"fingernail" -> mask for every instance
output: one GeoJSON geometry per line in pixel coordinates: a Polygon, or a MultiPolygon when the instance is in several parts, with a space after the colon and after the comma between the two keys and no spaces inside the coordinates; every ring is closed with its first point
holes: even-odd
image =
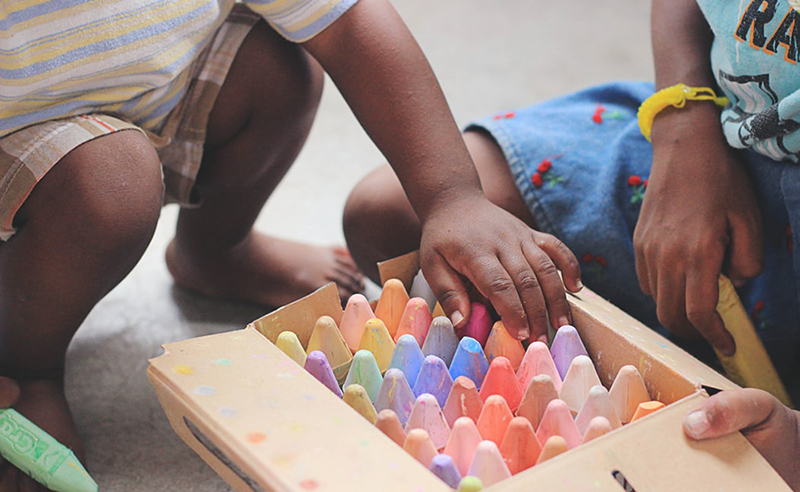
{"type": "Polygon", "coordinates": [[[576,281],[576,285],[579,291],[580,290],[584,287],[584,286],[581,279],[579,277],[576,281]]]}
{"type": "Polygon", "coordinates": [[[565,316],[563,316],[559,318],[558,323],[558,328],[562,327],[566,325],[570,325],[571,324],[569,319],[565,316]]]}
{"type": "Polygon", "coordinates": [[[464,319],[463,315],[458,311],[456,311],[452,313],[451,318],[451,322],[452,322],[454,326],[458,326],[464,319]]]}
{"type": "Polygon", "coordinates": [[[517,339],[521,340],[525,340],[529,338],[530,334],[530,332],[528,328],[523,328],[518,331],[517,335],[517,339]]]}
{"type": "Polygon", "coordinates": [[[705,433],[707,432],[710,427],[710,423],[705,412],[701,410],[698,410],[687,415],[684,420],[684,425],[692,437],[698,438],[702,438],[705,433]]]}
{"type": "Polygon", "coordinates": [[[548,344],[548,336],[547,334],[543,334],[537,338],[537,341],[547,344],[548,344]]]}
{"type": "Polygon", "coordinates": [[[731,279],[732,284],[736,287],[739,288],[745,285],[746,281],[745,280],[737,279],[731,279]]]}

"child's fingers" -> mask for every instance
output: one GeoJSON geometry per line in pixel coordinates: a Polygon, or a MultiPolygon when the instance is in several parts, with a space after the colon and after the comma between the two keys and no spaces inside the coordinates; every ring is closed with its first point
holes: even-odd
{"type": "MultiPolygon", "coordinates": [[[[466,265],[464,272],[469,279],[488,300],[501,318],[506,328],[513,337],[520,339],[527,339],[531,332],[528,315],[518,292],[520,288],[528,292],[538,291],[538,280],[522,254],[518,252],[512,261],[511,257],[515,254],[506,253],[506,260],[509,264],[510,271],[516,275],[513,279],[506,267],[497,256],[487,256],[475,257],[466,265]]],[[[538,317],[533,320],[536,324],[535,329],[537,333],[546,333],[546,321],[544,301],[539,290],[539,297],[529,294],[526,301],[531,303],[531,312],[536,312],[538,317]]]]}
{"type": "MultiPolygon", "coordinates": [[[[540,290],[545,302],[550,321],[556,329],[567,324],[572,324],[571,314],[564,290],[564,283],[553,260],[543,249],[537,248],[532,245],[525,245],[524,251],[528,261],[533,267],[540,284],[540,290]]],[[[534,338],[538,339],[547,334],[548,325],[545,319],[541,333],[532,325],[534,338]]],[[[523,303],[528,311],[528,302],[525,296],[521,291],[523,303]]]]}
{"type": "Polygon", "coordinates": [[[686,287],[686,311],[688,320],[703,336],[715,348],[723,354],[729,356],[734,354],[736,349],[733,337],[725,328],[721,318],[716,310],[719,298],[719,270],[714,267],[702,269],[691,269],[687,272],[686,287]]]}
{"type": "Polygon", "coordinates": [[[695,439],[707,439],[723,436],[738,431],[745,431],[769,424],[769,420],[781,406],[780,402],[771,395],[761,390],[748,389],[721,392],[706,400],[699,409],[687,415],[684,420],[683,425],[684,431],[688,437],[695,439]]]}
{"type": "Polygon", "coordinates": [[[536,231],[533,231],[533,237],[534,241],[539,248],[546,253],[562,274],[564,286],[571,292],[576,293],[580,291],[583,287],[581,279],[581,271],[579,263],[573,252],[561,241],[554,236],[536,231]]]}
{"type": "Polygon", "coordinates": [[[438,256],[430,261],[423,260],[422,268],[426,279],[440,305],[456,328],[462,327],[470,315],[470,299],[463,281],[458,272],[451,268],[444,258],[438,256]]]}
{"type": "Polygon", "coordinates": [[[503,286],[499,291],[498,295],[490,291],[490,300],[500,315],[506,328],[511,335],[519,339],[526,339],[532,336],[537,339],[543,335],[547,334],[548,329],[547,318],[547,305],[543,291],[547,282],[552,283],[552,275],[556,277],[560,296],[564,297],[563,285],[550,258],[540,249],[530,247],[531,251],[512,251],[504,253],[500,259],[502,269],[507,272],[512,282],[513,292],[509,292],[504,285],[497,282],[490,283],[490,287],[503,286]],[[518,303],[523,312],[518,314],[516,303],[518,303]],[[503,307],[495,302],[504,303],[503,307]]]}
{"type": "Polygon", "coordinates": [[[685,279],[681,270],[677,268],[661,270],[657,276],[650,274],[651,279],[658,278],[658,286],[654,289],[658,321],[671,332],[685,339],[698,338],[698,331],[691,325],[686,316],[686,302],[685,279]]]}

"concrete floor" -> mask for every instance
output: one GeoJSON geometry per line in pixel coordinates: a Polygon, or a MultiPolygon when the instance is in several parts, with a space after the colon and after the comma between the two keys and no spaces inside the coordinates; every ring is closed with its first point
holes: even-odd
{"type": "MultiPolygon", "coordinates": [[[[67,392],[88,450],[87,465],[103,491],[225,491],[231,489],[182,442],[172,430],[145,375],[148,359],[162,354],[161,344],[241,328],[267,311],[263,308],[209,300],[175,288],[163,262],[164,250],[173,233],[177,208],[166,207],[154,240],[136,270],[96,307],[76,336],[68,355],[67,392]]],[[[502,111],[506,111],[590,85],[616,79],[652,79],[649,31],[649,3],[624,0],[549,2],[542,0],[501,0],[494,2],[471,0],[394,0],[394,4],[406,21],[434,67],[459,124],[502,111]]],[[[333,85],[328,84],[308,145],[257,221],[260,229],[286,238],[322,244],[343,243],[340,214],[348,192],[361,177],[384,160],[361,129],[333,85]]]]}

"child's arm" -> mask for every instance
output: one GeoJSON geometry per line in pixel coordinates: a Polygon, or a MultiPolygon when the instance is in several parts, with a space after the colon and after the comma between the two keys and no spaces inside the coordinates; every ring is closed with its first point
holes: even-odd
{"type": "Polygon", "coordinates": [[[709,398],[698,410],[687,415],[684,421],[684,430],[687,436],[696,439],[709,439],[740,431],[794,490],[800,492],[800,412],[794,411],[783,405],[774,397],[765,391],[753,389],[723,391],[709,398]]]}
{"type": "MultiPolygon", "coordinates": [[[[726,261],[729,265],[727,273],[735,283],[757,276],[763,268],[763,251],[759,210],[741,158],[726,142],[722,133],[718,110],[712,102],[690,101],[682,108],[668,108],[657,115],[653,127],[653,165],[634,238],[637,272],[642,290],[656,300],[659,321],[678,336],[691,337],[698,331],[723,353],[730,354],[735,350],[734,343],[715,310],[718,297],[718,278],[726,261]]],[[[652,10],[652,35],[657,90],[679,83],[702,87],[716,87],[710,65],[710,51],[713,35],[695,0],[654,0],[652,10]]]]}
{"type": "Polygon", "coordinates": [[[551,236],[533,231],[517,219],[489,202],[482,193],[478,176],[436,79],[422,52],[395,11],[386,0],[362,0],[305,46],[332,78],[365,129],[395,170],[422,224],[421,262],[427,278],[443,307],[457,325],[468,316],[470,306],[463,279],[468,279],[490,300],[511,332],[525,336],[528,329],[536,337],[546,334],[548,312],[554,324],[570,321],[570,315],[564,292],[564,283],[572,292],[580,289],[579,266],[575,257],[563,244],[551,236]],[[559,277],[557,268],[563,272],[564,282],[559,277]]]}

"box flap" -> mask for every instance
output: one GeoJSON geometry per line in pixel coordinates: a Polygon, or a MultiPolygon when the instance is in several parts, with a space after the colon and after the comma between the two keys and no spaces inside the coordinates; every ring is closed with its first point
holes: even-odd
{"type": "Polygon", "coordinates": [[[343,313],[342,306],[337,287],[334,283],[329,283],[310,294],[298,300],[284,306],[250,323],[274,344],[281,331],[293,331],[298,337],[303,347],[307,347],[312,332],[318,318],[324,315],[331,316],[339,326],[343,313]]]}

